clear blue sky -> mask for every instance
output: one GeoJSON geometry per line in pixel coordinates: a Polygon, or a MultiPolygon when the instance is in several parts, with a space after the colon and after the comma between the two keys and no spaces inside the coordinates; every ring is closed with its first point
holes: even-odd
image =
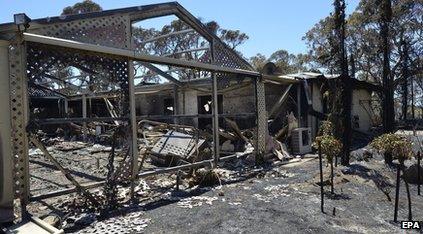
{"type": "MultiPolygon", "coordinates": [[[[279,49],[285,49],[292,53],[304,53],[308,50],[305,44],[301,39],[310,28],[321,19],[328,15],[333,9],[332,0],[181,0],[177,1],[194,15],[202,18],[206,21],[216,20],[223,28],[233,29],[237,29],[248,34],[250,38],[245,44],[238,48],[247,58],[261,52],[267,56],[279,49]]],[[[0,23],[13,21],[13,14],[23,12],[27,14],[30,18],[39,18],[59,15],[64,7],[71,5],[80,1],[76,0],[0,0],[0,23]]],[[[93,0],[102,6],[104,10],[164,2],[167,1],[148,0],[93,0]]],[[[346,0],[347,4],[347,13],[352,12],[358,4],[359,0],[346,0]]]]}

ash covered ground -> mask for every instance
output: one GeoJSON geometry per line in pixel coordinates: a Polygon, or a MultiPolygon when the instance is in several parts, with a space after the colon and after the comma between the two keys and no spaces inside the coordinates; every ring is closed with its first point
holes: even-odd
{"type": "MultiPolygon", "coordinates": [[[[229,233],[295,233],[299,232],[318,233],[331,233],[350,232],[359,233],[402,232],[398,224],[393,223],[395,191],[395,169],[386,167],[381,156],[374,153],[373,158],[364,158],[360,150],[353,153],[353,159],[350,167],[339,166],[335,168],[335,177],[334,181],[335,195],[330,195],[329,180],[329,167],[325,164],[325,214],[320,212],[319,162],[312,154],[302,159],[294,159],[288,165],[275,161],[261,168],[247,166],[248,162],[240,161],[229,162],[216,172],[220,180],[213,186],[199,186],[190,178],[182,179],[179,191],[175,189],[176,175],[160,175],[147,178],[138,182],[136,189],[136,204],[125,200],[129,192],[129,187],[120,187],[118,194],[121,206],[116,210],[100,215],[95,211],[76,205],[81,198],[73,194],[31,203],[28,210],[33,214],[46,218],[48,222],[53,223],[67,232],[90,233],[229,233]]],[[[100,180],[105,176],[102,157],[107,158],[107,148],[89,153],[90,158],[79,153],[69,153],[68,157],[58,158],[63,163],[73,163],[72,168],[76,168],[73,174],[79,181],[84,182],[84,173],[88,171],[100,180]],[[69,157],[80,157],[87,160],[73,160],[69,162],[69,157]],[[96,157],[100,158],[100,166],[96,166],[96,157]]],[[[51,171],[40,166],[31,181],[36,192],[52,191],[70,185],[60,173],[51,171]],[[46,174],[50,182],[44,181],[46,174]]],[[[417,196],[417,185],[410,185],[414,220],[423,220],[423,196],[417,196]]],[[[406,220],[408,216],[407,198],[403,181],[400,189],[399,220],[406,220]]],[[[36,151],[32,156],[32,166],[35,167],[44,161],[36,156],[36,151]]],[[[101,193],[102,187],[91,191],[101,193]]],[[[410,160],[409,165],[415,163],[410,160]]]]}

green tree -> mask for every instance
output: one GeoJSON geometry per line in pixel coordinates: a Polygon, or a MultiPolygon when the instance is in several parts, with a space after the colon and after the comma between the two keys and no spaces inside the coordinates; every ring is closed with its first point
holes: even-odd
{"type": "Polygon", "coordinates": [[[249,60],[253,67],[258,71],[262,71],[263,67],[266,63],[270,62],[274,62],[277,68],[277,72],[281,74],[290,74],[310,70],[310,59],[309,55],[305,54],[292,54],[282,48],[281,50],[278,50],[271,54],[269,58],[259,53],[254,56],[252,56],[249,60]]]}
{"type": "Polygon", "coordinates": [[[234,49],[249,39],[249,36],[246,34],[242,32],[239,31],[241,30],[237,30],[219,29],[220,33],[218,35],[221,39],[223,41],[231,48],[234,49]]]}
{"type": "Polygon", "coordinates": [[[254,56],[250,57],[249,61],[255,70],[261,72],[264,66],[268,61],[265,55],[259,53],[254,56]]]}
{"type": "Polygon", "coordinates": [[[61,15],[84,14],[82,13],[96,12],[101,11],[103,10],[101,6],[98,4],[90,0],[84,0],[84,1],[77,3],[72,6],[65,7],[62,12],[61,15]]]}

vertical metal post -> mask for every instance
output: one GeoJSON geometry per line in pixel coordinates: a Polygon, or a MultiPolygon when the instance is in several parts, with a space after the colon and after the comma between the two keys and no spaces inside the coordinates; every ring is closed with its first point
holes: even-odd
{"type": "Polygon", "coordinates": [[[10,43],[14,49],[9,49],[9,86],[10,90],[9,92],[11,112],[12,140],[12,152],[14,165],[13,169],[14,177],[14,186],[15,198],[19,198],[20,200],[22,216],[26,217],[27,213],[26,206],[29,200],[29,168],[28,141],[26,129],[29,121],[29,111],[27,82],[28,83],[26,71],[27,61],[26,44],[22,39],[20,32],[16,34],[16,39],[10,43]]]}
{"type": "Polygon", "coordinates": [[[91,119],[92,115],[92,98],[88,98],[88,108],[89,112],[88,110],[88,115],[91,119]]]}
{"type": "Polygon", "coordinates": [[[213,89],[212,97],[212,101],[213,127],[213,147],[214,165],[212,166],[216,167],[219,160],[220,155],[219,142],[219,120],[218,105],[217,84],[217,78],[215,73],[213,71],[212,75],[213,83],[212,91],[213,89]]]}
{"type": "Polygon", "coordinates": [[[298,123],[298,127],[301,127],[302,126],[302,122],[301,107],[301,85],[299,82],[297,85],[297,111],[298,123]]]}
{"type": "Polygon", "coordinates": [[[69,110],[68,107],[68,100],[66,97],[64,100],[64,109],[65,117],[69,117],[68,114],[69,113],[68,110],[69,110]]]}
{"type": "Polygon", "coordinates": [[[6,41],[0,41],[0,105],[3,109],[0,113],[0,223],[12,222],[14,217],[14,211],[13,202],[14,196],[13,183],[13,166],[11,126],[11,118],[9,97],[10,93],[9,84],[9,75],[8,52],[9,43],[6,41]]]}
{"type": "Polygon", "coordinates": [[[134,78],[135,74],[134,65],[132,60],[128,60],[129,80],[129,90],[130,112],[130,119],[132,140],[131,143],[132,169],[131,184],[131,188],[130,192],[131,198],[132,200],[134,198],[134,194],[135,182],[136,176],[138,172],[138,144],[137,139],[138,141],[137,133],[136,112],[135,103],[134,78]]]}
{"type": "MultiPolygon", "coordinates": [[[[218,102],[218,96],[217,77],[215,73],[216,72],[212,72],[212,111],[213,121],[212,119],[213,125],[213,154],[214,160],[213,167],[216,168],[219,160],[220,155],[219,142],[219,123],[218,102]]],[[[213,65],[216,56],[215,55],[215,48],[214,50],[215,41],[212,41],[211,46],[211,60],[213,65]]]]}
{"type": "Polygon", "coordinates": [[[258,148],[259,144],[259,131],[260,133],[259,126],[259,107],[257,87],[257,82],[255,77],[253,81],[253,85],[254,91],[253,89],[254,94],[255,104],[255,114],[256,122],[255,120],[256,130],[256,135],[254,140],[255,144],[255,159],[256,163],[260,155],[258,148]]]}
{"type": "MultiPolygon", "coordinates": [[[[85,93],[83,96],[82,94],[82,116],[84,119],[87,118],[87,101],[85,93]]],[[[87,124],[84,120],[83,125],[83,138],[85,142],[87,139],[87,124]]]]}
{"type": "Polygon", "coordinates": [[[265,98],[265,87],[263,81],[259,78],[255,78],[254,80],[256,111],[256,122],[257,126],[256,137],[255,158],[256,164],[261,164],[263,163],[266,146],[266,137],[268,133],[267,113],[266,109],[265,98]]]}
{"type": "MultiPolygon", "coordinates": [[[[179,90],[177,85],[174,85],[173,90],[173,100],[174,98],[173,107],[173,114],[175,115],[179,114],[179,97],[178,92],[179,90]]],[[[178,118],[174,118],[173,120],[175,124],[179,124],[179,120],[178,118]]]]}
{"type": "Polygon", "coordinates": [[[182,110],[182,114],[186,114],[186,98],[185,89],[182,89],[183,94],[182,99],[182,108],[183,106],[182,110]]]}

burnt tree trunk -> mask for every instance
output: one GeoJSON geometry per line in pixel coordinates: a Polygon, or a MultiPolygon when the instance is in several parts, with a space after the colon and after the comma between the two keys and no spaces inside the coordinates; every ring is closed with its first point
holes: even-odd
{"type": "Polygon", "coordinates": [[[401,70],[403,82],[402,83],[402,114],[403,120],[407,120],[408,104],[408,80],[409,76],[408,67],[408,50],[406,41],[402,38],[401,37],[402,55],[402,68],[401,70]]]}
{"type": "Polygon", "coordinates": [[[382,104],[383,112],[383,124],[384,132],[387,133],[393,132],[394,128],[395,121],[394,110],[394,101],[393,97],[394,93],[393,86],[390,69],[390,32],[389,28],[391,24],[392,16],[391,0],[381,0],[379,7],[380,11],[380,31],[381,49],[383,56],[383,69],[382,73],[383,91],[383,106],[382,104]]]}
{"type": "Polygon", "coordinates": [[[333,158],[330,163],[331,171],[331,195],[334,195],[334,165],[333,158]]]}
{"type": "Polygon", "coordinates": [[[352,134],[351,115],[352,89],[352,83],[349,76],[348,71],[348,65],[346,52],[345,47],[345,0],[335,0],[334,3],[335,12],[334,13],[334,24],[335,22],[334,30],[336,37],[336,41],[339,43],[335,43],[334,51],[337,55],[337,62],[340,68],[341,76],[341,109],[342,134],[342,141],[343,145],[341,153],[341,165],[349,165],[349,158],[352,134]]]}
{"type": "MultiPolygon", "coordinates": [[[[411,117],[414,121],[415,117],[415,104],[414,97],[415,99],[414,94],[414,80],[412,77],[411,82],[411,88],[410,86],[411,92],[411,117]]],[[[422,108],[422,117],[423,115],[423,106],[422,108]]]]}

